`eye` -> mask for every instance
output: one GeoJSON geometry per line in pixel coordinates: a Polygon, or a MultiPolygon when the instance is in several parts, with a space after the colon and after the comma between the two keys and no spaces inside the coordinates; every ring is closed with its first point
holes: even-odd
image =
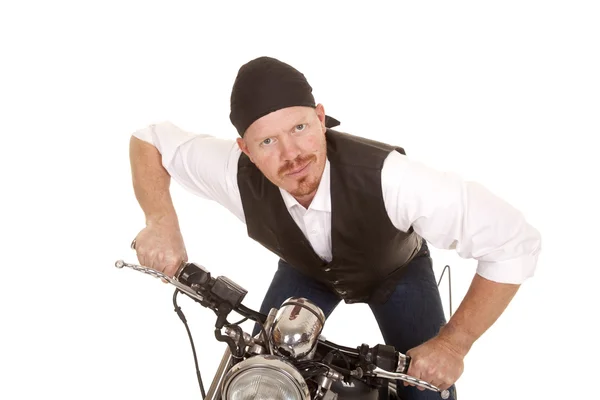
{"type": "Polygon", "coordinates": [[[272,143],[273,141],[273,139],[271,138],[267,138],[261,142],[261,145],[268,145],[272,143]]]}
{"type": "Polygon", "coordinates": [[[302,131],[306,128],[306,124],[300,124],[295,126],[295,130],[298,132],[302,131]]]}

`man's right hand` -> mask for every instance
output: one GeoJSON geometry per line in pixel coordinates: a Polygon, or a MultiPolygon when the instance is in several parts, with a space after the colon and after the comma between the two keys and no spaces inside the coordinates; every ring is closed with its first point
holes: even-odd
{"type": "Polygon", "coordinates": [[[179,227],[175,224],[159,223],[148,223],[146,227],[139,232],[135,239],[135,248],[138,260],[141,265],[163,273],[169,277],[173,277],[182,263],[188,261],[187,254],[182,236],[179,227]]]}

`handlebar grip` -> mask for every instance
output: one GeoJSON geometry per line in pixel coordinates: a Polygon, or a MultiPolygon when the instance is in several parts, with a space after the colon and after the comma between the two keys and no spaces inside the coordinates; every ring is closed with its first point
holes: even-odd
{"type": "Polygon", "coordinates": [[[407,374],[410,365],[411,359],[411,357],[398,352],[398,363],[396,371],[403,374],[407,374]]]}

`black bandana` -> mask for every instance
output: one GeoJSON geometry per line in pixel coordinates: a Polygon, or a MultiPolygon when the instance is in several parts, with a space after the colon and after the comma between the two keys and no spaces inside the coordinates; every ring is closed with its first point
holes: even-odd
{"type": "MultiPolygon", "coordinates": [[[[303,74],[291,66],[274,58],[266,57],[260,57],[245,64],[240,68],[232,89],[230,120],[242,137],[249,126],[258,119],[270,113],[286,107],[299,106],[316,107],[311,87],[303,74]]],[[[329,128],[339,125],[339,121],[326,115],[325,125],[329,128]]]]}

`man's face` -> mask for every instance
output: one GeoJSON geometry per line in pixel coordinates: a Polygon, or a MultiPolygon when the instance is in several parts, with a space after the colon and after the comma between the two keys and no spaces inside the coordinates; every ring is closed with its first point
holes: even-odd
{"type": "Polygon", "coordinates": [[[238,144],[242,150],[265,176],[273,183],[291,194],[298,199],[312,199],[318,187],[324,168],[326,160],[325,121],[325,114],[323,106],[319,104],[316,108],[298,106],[281,109],[262,117],[251,124],[242,138],[238,138],[238,144]]]}

